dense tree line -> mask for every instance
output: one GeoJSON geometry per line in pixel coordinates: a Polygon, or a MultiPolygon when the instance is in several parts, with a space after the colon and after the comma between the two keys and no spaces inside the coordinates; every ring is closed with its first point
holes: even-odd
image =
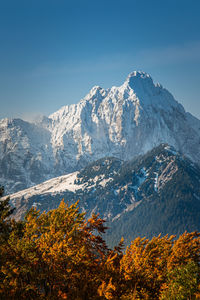
{"type": "MultiPolygon", "coordinates": [[[[0,299],[66,299],[75,300],[124,299],[200,299],[200,284],[199,280],[200,270],[200,234],[196,232],[183,234],[177,239],[173,236],[155,237],[150,240],[138,237],[124,251],[122,242],[112,250],[108,248],[103,238],[104,233],[106,229],[104,220],[95,215],[86,221],[84,214],[79,212],[78,203],[68,206],[63,200],[57,209],[41,213],[34,208],[29,211],[23,221],[16,221],[10,217],[13,211],[8,200],[0,201],[0,299]]],[[[0,190],[1,195],[4,190],[0,190]]]]}

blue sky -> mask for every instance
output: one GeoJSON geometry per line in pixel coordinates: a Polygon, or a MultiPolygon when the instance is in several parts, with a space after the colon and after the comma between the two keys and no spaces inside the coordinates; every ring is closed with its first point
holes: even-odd
{"type": "Polygon", "coordinates": [[[0,118],[9,117],[21,117],[29,120],[38,114],[48,115],[64,105],[76,103],[89,92],[93,85],[99,85],[106,88],[116,85],[121,85],[129,73],[135,70],[142,70],[149,73],[155,82],[159,82],[171,92],[179,102],[183,104],[186,110],[200,118],[200,0],[189,1],[179,0],[119,0],[98,0],[78,0],[0,0],[0,100],[1,104],[0,118]]]}

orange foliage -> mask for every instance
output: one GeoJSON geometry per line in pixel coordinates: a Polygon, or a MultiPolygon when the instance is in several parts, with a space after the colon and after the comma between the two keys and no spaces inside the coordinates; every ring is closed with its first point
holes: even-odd
{"type": "Polygon", "coordinates": [[[78,203],[69,206],[62,200],[58,208],[50,211],[41,213],[35,209],[31,209],[23,222],[8,221],[0,215],[1,225],[4,231],[0,236],[0,260],[1,264],[0,275],[0,299],[46,299],[95,300],[102,299],[115,300],[120,299],[124,300],[137,299],[200,299],[199,277],[200,273],[200,234],[195,232],[191,233],[185,233],[176,240],[174,236],[154,237],[150,240],[138,237],[131,244],[123,255],[123,239],[114,250],[109,250],[102,236],[105,231],[104,221],[95,214],[87,221],[84,214],[79,212],[78,203]]]}

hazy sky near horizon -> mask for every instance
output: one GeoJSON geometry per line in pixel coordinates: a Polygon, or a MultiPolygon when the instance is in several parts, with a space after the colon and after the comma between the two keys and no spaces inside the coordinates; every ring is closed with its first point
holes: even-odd
{"type": "Polygon", "coordinates": [[[200,119],[200,0],[194,0],[150,0],[106,0],[72,0],[0,0],[0,118],[9,117],[19,117],[30,120],[37,114],[43,114],[47,116],[65,105],[76,103],[87,94],[93,85],[99,85],[104,88],[121,85],[129,73],[135,70],[141,70],[150,74],[155,82],[159,82],[173,94],[176,98],[187,110],[200,119]]]}

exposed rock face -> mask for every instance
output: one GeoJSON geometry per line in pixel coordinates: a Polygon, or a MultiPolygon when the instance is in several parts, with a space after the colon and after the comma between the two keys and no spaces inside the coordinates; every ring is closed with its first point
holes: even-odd
{"type": "Polygon", "coordinates": [[[155,85],[151,77],[143,72],[132,72],[122,86],[104,90],[97,86],[93,87],[87,96],[77,104],[66,106],[36,124],[32,124],[18,119],[11,120],[5,119],[0,122],[0,184],[4,185],[9,193],[14,192],[39,183],[47,179],[79,170],[90,162],[106,156],[111,156],[127,160],[144,153],[161,143],[167,143],[173,146],[194,161],[200,164],[200,121],[188,113],[184,109],[173,97],[170,93],[159,84],[155,85]]]}

